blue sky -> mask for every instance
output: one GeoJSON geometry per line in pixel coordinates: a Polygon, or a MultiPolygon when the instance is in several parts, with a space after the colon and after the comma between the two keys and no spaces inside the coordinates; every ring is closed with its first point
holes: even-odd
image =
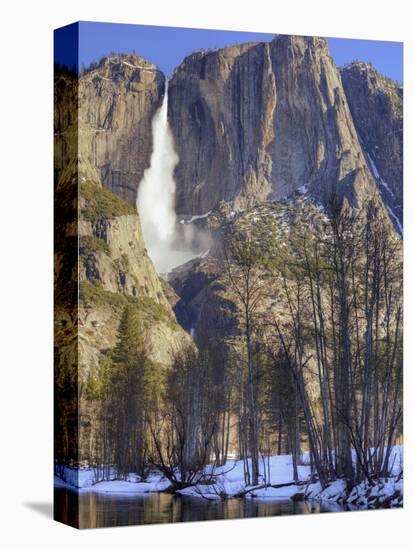
{"type": "MultiPolygon", "coordinates": [[[[133,51],[157,65],[169,77],[172,73],[174,68],[188,55],[201,49],[215,48],[248,41],[270,41],[274,34],[262,33],[193,29],[122,24],[82,22],[79,25],[79,66],[87,65],[112,51],[119,53],[129,53],[133,51]]],[[[403,43],[381,41],[329,38],[328,40],[331,53],[338,66],[356,59],[371,62],[384,74],[400,82],[403,82],[403,43]]],[[[64,32],[57,35],[55,39],[55,59],[70,66],[76,64],[77,52],[71,47],[77,34],[76,25],[66,27],[64,32]]]]}

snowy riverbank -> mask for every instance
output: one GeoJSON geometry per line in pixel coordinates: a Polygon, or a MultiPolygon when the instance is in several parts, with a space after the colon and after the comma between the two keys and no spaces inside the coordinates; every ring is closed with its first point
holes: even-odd
{"type": "MultiPolygon", "coordinates": [[[[269,460],[269,479],[266,486],[247,487],[244,481],[242,461],[230,460],[223,466],[215,469],[215,484],[201,484],[178,491],[182,494],[211,500],[236,496],[246,491],[245,498],[312,500],[336,502],[355,508],[395,507],[403,505],[403,447],[397,446],[392,451],[392,476],[386,479],[377,480],[372,487],[364,482],[354,487],[350,495],[347,493],[344,480],[335,480],[323,491],[319,483],[305,483],[310,477],[309,456],[304,452],[302,465],[298,466],[300,484],[294,484],[292,477],[292,462],[291,455],[272,456],[269,460]]],[[[92,469],[83,469],[77,470],[66,467],[61,470],[61,477],[55,477],[55,487],[76,488],[80,491],[88,491],[118,494],[131,494],[142,495],[147,493],[165,491],[171,484],[158,473],[151,473],[144,482],[134,474],[130,474],[126,480],[117,480],[115,472],[111,474],[112,480],[96,482],[96,472],[92,469]]]]}

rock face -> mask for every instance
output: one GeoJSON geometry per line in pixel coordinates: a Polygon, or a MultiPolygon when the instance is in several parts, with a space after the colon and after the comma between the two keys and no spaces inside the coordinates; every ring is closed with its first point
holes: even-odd
{"type": "Polygon", "coordinates": [[[272,198],[283,198],[301,186],[305,186],[315,200],[325,204],[332,192],[346,197],[355,206],[374,193],[374,186],[369,168],[366,164],[344,93],[339,72],[330,56],[326,40],[319,38],[282,36],[276,38],[271,44],[277,100],[274,123],[274,140],[270,147],[273,162],[272,181],[272,198]]]}
{"type": "Polygon", "coordinates": [[[237,334],[237,324],[234,317],[235,305],[225,297],[225,287],[220,279],[221,269],[220,262],[211,255],[204,258],[197,258],[179,267],[172,270],[167,280],[179,298],[174,305],[174,311],[178,321],[195,339],[201,335],[213,335],[216,341],[231,334],[237,334]]]}
{"type": "Polygon", "coordinates": [[[315,202],[325,202],[333,189],[341,196],[346,196],[351,204],[358,204],[375,192],[375,182],[363,153],[348,105],[339,72],[330,56],[326,41],[320,38],[288,36],[279,36],[269,43],[252,43],[191,55],[177,68],[170,83],[168,115],[180,161],[176,169],[176,207],[178,214],[202,214],[212,209],[222,200],[233,201],[236,209],[267,198],[278,199],[287,197],[300,188],[310,192],[315,202]]]}
{"type": "Polygon", "coordinates": [[[389,212],[395,224],[396,229],[400,231],[399,223],[402,226],[403,208],[403,88],[396,83],[380,74],[372,65],[360,62],[354,62],[340,69],[342,80],[347,99],[357,131],[369,161],[372,170],[385,203],[390,208],[389,212]]]}
{"type": "Polygon", "coordinates": [[[138,215],[132,214],[118,216],[112,219],[106,219],[93,223],[87,220],[83,220],[79,223],[80,255],[83,260],[79,274],[80,280],[89,280],[100,281],[104,290],[128,296],[139,297],[147,297],[164,306],[168,306],[168,302],[165,297],[160,279],[157,274],[149,257],[143,241],[138,215]]]}
{"type": "Polygon", "coordinates": [[[149,341],[152,343],[150,353],[152,360],[168,365],[171,361],[173,355],[184,342],[188,343],[190,339],[177,323],[164,291],[164,286],[149,257],[144,242],[138,215],[132,206],[104,188],[94,184],[82,182],[79,189],[79,257],[80,309],[81,327],[88,327],[88,345],[94,342],[99,350],[113,347],[116,340],[119,315],[127,303],[135,303],[146,322],[149,341]],[[106,322],[109,326],[106,345],[104,336],[106,322]],[[100,326],[99,330],[92,331],[94,326],[100,326]],[[97,335],[95,343],[93,332],[97,335]]]}
{"type": "MultiPolygon", "coordinates": [[[[107,56],[97,64],[93,64],[79,79],[78,88],[79,105],[78,118],[78,145],[80,157],[94,167],[103,185],[131,204],[136,205],[137,188],[145,170],[149,165],[152,148],[152,138],[151,123],[154,114],[159,107],[164,94],[165,84],[164,76],[155,65],[136,55],[107,56]]],[[[71,121],[63,110],[55,115],[55,132],[64,132],[67,127],[76,125],[76,121],[71,121]]],[[[68,146],[62,138],[56,150],[56,166],[66,167],[68,159],[68,146]]],[[[59,86],[56,93],[73,93],[73,89],[59,86]]],[[[64,103],[60,100],[57,104],[58,111],[64,103]]]]}
{"type": "Polygon", "coordinates": [[[263,198],[267,195],[270,189],[270,160],[266,152],[266,145],[273,139],[267,123],[271,124],[275,102],[274,89],[274,76],[271,69],[270,49],[268,44],[250,43],[206,53],[202,52],[191,55],[177,68],[169,84],[168,99],[168,116],[180,161],[175,172],[177,184],[176,195],[177,214],[203,214],[210,210],[221,200],[231,200],[247,191],[263,198]]]}

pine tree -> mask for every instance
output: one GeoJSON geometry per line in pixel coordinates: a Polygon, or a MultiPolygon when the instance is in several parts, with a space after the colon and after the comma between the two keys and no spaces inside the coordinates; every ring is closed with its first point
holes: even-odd
{"type": "Polygon", "coordinates": [[[147,360],[142,323],[138,309],[130,305],[125,308],[119,325],[118,342],[113,353],[112,391],[114,404],[113,412],[116,425],[115,464],[119,476],[126,476],[130,471],[135,471],[140,474],[144,474],[145,440],[145,418],[144,401],[145,387],[144,383],[145,365],[147,360]]]}

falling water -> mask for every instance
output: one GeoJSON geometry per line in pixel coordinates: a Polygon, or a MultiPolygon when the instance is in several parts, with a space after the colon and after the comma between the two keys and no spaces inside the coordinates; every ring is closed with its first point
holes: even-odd
{"type": "Polygon", "coordinates": [[[139,186],[137,205],[141,220],[143,235],[149,254],[158,272],[167,273],[172,268],[185,262],[195,255],[189,249],[183,249],[176,244],[176,217],[174,208],[175,196],[175,182],[173,176],[174,169],[179,159],[174,149],[173,138],[169,126],[167,116],[167,108],[168,102],[167,89],[161,106],[155,115],[152,123],[153,149],[149,168],[145,170],[143,178],[139,186]]]}

